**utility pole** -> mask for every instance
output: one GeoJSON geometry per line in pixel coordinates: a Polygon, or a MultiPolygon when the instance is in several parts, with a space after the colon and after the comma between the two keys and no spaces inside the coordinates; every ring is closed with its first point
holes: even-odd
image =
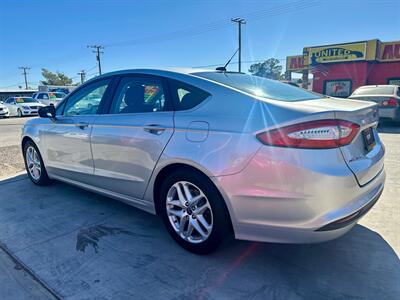
{"type": "Polygon", "coordinates": [[[25,85],[26,89],[28,89],[27,72],[25,71],[30,69],[31,68],[24,66],[19,67],[17,68],[23,70],[23,73],[22,74],[24,75],[25,85]]]}
{"type": "Polygon", "coordinates": [[[100,75],[102,74],[101,67],[101,59],[100,54],[103,54],[104,52],[100,50],[104,49],[104,46],[98,45],[88,45],[87,48],[89,48],[96,49],[92,52],[96,54],[96,59],[98,63],[99,76],[100,75]]]}
{"type": "Polygon", "coordinates": [[[238,24],[238,50],[239,48],[238,55],[238,72],[241,72],[241,26],[242,24],[246,24],[246,21],[242,18],[233,18],[235,19],[231,19],[231,21],[238,24]]]}
{"type": "Polygon", "coordinates": [[[81,84],[85,82],[86,77],[86,73],[85,70],[81,70],[83,71],[78,72],[78,75],[82,76],[81,77],[81,84]]]}

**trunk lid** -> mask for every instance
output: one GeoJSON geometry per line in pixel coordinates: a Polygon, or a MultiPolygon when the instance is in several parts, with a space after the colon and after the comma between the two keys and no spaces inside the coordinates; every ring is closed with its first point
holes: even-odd
{"type": "Polygon", "coordinates": [[[382,105],[382,101],[383,102],[395,97],[387,95],[375,95],[373,96],[352,96],[350,99],[356,100],[369,101],[377,103],[378,105],[382,105]]]}
{"type": "Polygon", "coordinates": [[[296,102],[291,104],[295,106],[300,110],[311,113],[316,117],[319,115],[325,115],[329,112],[333,113],[334,118],[354,122],[360,126],[359,131],[351,143],[348,145],[340,147],[340,150],[347,165],[354,175],[359,185],[362,186],[366,184],[376,177],[380,173],[383,168],[384,147],[379,138],[377,130],[377,126],[379,118],[378,113],[378,107],[376,103],[363,100],[340,99],[334,98],[323,98],[323,99],[303,101],[296,102]],[[364,135],[373,135],[374,144],[367,147],[364,135]]]}

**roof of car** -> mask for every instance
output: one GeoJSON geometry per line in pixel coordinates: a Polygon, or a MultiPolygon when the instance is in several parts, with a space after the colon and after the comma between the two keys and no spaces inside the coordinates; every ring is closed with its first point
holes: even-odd
{"type": "Polygon", "coordinates": [[[360,88],[364,88],[379,87],[398,87],[398,85],[367,85],[359,87],[360,88]]]}
{"type": "Polygon", "coordinates": [[[187,75],[199,72],[219,72],[215,70],[196,68],[166,68],[156,69],[146,68],[142,68],[140,69],[130,69],[115,71],[107,73],[100,75],[103,77],[111,75],[126,74],[132,73],[153,74],[163,74],[174,73],[185,74],[187,75]]]}

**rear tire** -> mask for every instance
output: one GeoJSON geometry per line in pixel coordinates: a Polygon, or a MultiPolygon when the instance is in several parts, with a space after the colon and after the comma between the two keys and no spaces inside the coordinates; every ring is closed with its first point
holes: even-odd
{"type": "Polygon", "coordinates": [[[225,205],[224,200],[215,186],[205,175],[191,170],[179,170],[167,176],[161,187],[160,193],[159,206],[159,211],[162,217],[164,224],[172,238],[181,246],[188,251],[198,254],[207,254],[213,252],[227,236],[231,234],[230,229],[229,215],[225,205]]]}
{"type": "Polygon", "coordinates": [[[44,185],[48,185],[52,183],[52,180],[49,178],[39,151],[36,145],[31,141],[29,141],[24,144],[23,151],[25,166],[27,173],[32,182],[35,184],[43,186],[44,185]]]}

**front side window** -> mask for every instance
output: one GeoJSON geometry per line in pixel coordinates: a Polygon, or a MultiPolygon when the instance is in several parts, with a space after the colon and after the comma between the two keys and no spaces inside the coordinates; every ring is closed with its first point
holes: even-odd
{"type": "Polygon", "coordinates": [[[323,96],[308,91],[291,85],[274,80],[272,80],[261,77],[240,73],[218,72],[200,72],[192,74],[194,75],[214,81],[237,89],[255,96],[276,100],[288,102],[297,101],[301,101],[319,99],[323,96]]]}
{"type": "Polygon", "coordinates": [[[211,95],[204,91],[184,83],[175,80],[171,80],[170,84],[172,96],[176,99],[175,102],[175,110],[179,111],[180,110],[187,110],[195,107],[201,103],[211,95]]]}
{"type": "Polygon", "coordinates": [[[14,98],[9,98],[4,102],[8,104],[13,104],[14,102],[14,98]]]}
{"type": "Polygon", "coordinates": [[[103,97],[110,82],[110,79],[105,79],[90,84],[77,91],[68,98],[65,106],[63,115],[66,116],[83,115],[87,115],[96,114],[101,100],[103,97]]]}
{"type": "Polygon", "coordinates": [[[162,82],[154,78],[126,77],[124,77],[121,81],[112,105],[110,113],[113,114],[139,113],[164,111],[166,107],[166,101],[162,82]]]}

